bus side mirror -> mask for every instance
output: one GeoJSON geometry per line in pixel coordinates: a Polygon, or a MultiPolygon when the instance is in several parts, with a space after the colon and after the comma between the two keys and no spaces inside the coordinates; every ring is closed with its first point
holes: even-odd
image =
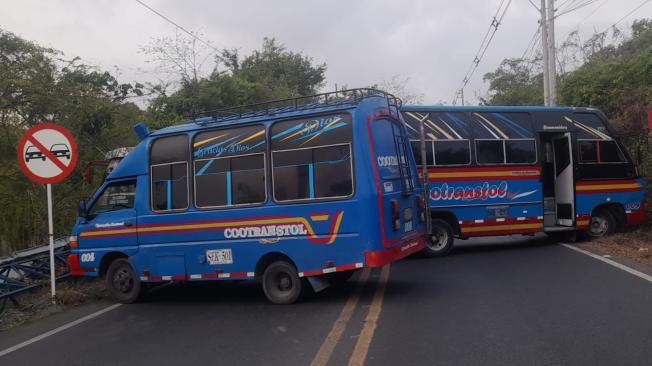
{"type": "Polygon", "coordinates": [[[83,199],[79,201],[77,207],[78,216],[83,218],[87,218],[87,201],[84,199],[83,199]]]}

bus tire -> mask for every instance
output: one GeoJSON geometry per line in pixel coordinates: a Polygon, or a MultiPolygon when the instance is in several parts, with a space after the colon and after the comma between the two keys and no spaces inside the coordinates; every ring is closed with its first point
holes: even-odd
{"type": "Polygon", "coordinates": [[[426,247],[422,251],[423,254],[429,257],[443,256],[449,253],[452,248],[454,240],[454,233],[452,227],[447,221],[440,219],[433,219],[431,222],[431,230],[426,247]]]}
{"type": "Polygon", "coordinates": [[[608,210],[604,209],[599,209],[594,212],[590,219],[588,228],[587,233],[591,239],[595,239],[610,235],[614,233],[616,228],[616,221],[612,214],[608,210]]]}
{"type": "Polygon", "coordinates": [[[262,283],[263,290],[268,300],[273,303],[282,305],[287,304],[291,304],[297,301],[301,294],[302,290],[302,282],[295,267],[291,264],[285,261],[280,260],[272,263],[266,268],[263,274],[262,283]]]}
{"type": "Polygon", "coordinates": [[[118,258],[111,263],[107,271],[106,282],[108,290],[112,298],[116,301],[125,304],[135,303],[144,293],[144,287],[129,262],[126,258],[118,258]]]}

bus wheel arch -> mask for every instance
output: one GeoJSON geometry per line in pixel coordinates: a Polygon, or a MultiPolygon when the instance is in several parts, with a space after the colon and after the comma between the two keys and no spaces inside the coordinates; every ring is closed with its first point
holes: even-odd
{"type": "Polygon", "coordinates": [[[260,259],[256,266],[256,277],[261,278],[261,284],[265,295],[270,302],[282,305],[287,304],[291,304],[297,301],[301,295],[303,287],[303,282],[298,273],[296,265],[288,256],[282,253],[274,252],[267,254],[260,259]]]}
{"type": "Polygon", "coordinates": [[[118,252],[114,251],[115,252],[110,252],[105,254],[102,258],[98,269],[98,277],[102,277],[106,275],[109,267],[110,267],[111,263],[120,258],[128,258],[128,256],[122,252],[118,252]]]}

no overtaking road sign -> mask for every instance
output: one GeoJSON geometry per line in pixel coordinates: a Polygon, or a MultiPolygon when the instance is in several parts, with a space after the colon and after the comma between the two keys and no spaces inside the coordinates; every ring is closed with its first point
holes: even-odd
{"type": "Polygon", "coordinates": [[[53,123],[46,123],[37,125],[29,129],[22,137],[19,143],[17,151],[19,164],[28,178],[38,183],[49,184],[60,182],[72,172],[75,166],[77,159],[77,146],[70,132],[61,126],[53,123]]]}
{"type": "Polygon", "coordinates": [[[35,182],[45,184],[47,189],[48,219],[48,232],[50,248],[50,271],[51,293],[53,303],[56,293],[55,285],[56,279],[54,254],[52,199],[52,189],[51,184],[59,182],[68,176],[74,169],[77,159],[77,146],[70,132],[61,126],[53,123],[43,123],[30,128],[20,139],[17,151],[19,164],[28,178],[35,182]]]}

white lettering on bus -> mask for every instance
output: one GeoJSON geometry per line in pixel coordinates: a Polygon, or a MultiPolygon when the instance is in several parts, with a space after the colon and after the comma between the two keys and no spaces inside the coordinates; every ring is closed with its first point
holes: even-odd
{"type": "Polygon", "coordinates": [[[398,160],[396,156],[378,156],[377,159],[377,163],[379,167],[399,166],[398,165],[398,160]]]}
{"type": "Polygon", "coordinates": [[[507,196],[508,190],[508,185],[506,181],[502,181],[497,185],[490,185],[487,181],[477,186],[457,186],[459,187],[450,186],[446,183],[444,183],[440,186],[434,186],[430,188],[430,198],[435,201],[442,200],[464,200],[468,201],[475,200],[484,200],[496,198],[503,198],[507,196]]]}
{"type": "Polygon", "coordinates": [[[239,238],[249,238],[272,237],[307,235],[307,231],[303,224],[290,224],[286,225],[273,225],[257,226],[234,228],[226,228],[224,231],[224,235],[226,239],[239,238]]]}

